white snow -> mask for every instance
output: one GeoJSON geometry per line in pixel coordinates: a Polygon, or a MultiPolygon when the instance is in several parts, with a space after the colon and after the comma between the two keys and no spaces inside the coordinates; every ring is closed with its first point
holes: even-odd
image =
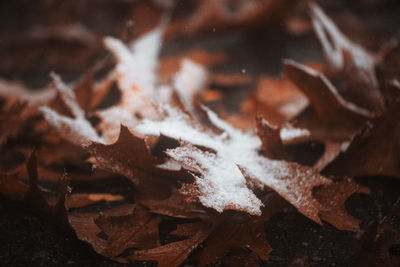
{"type": "Polygon", "coordinates": [[[107,37],[104,39],[104,43],[107,49],[111,51],[117,59],[118,63],[116,67],[119,85],[122,91],[130,91],[135,87],[139,88],[144,94],[152,96],[154,92],[156,80],[156,69],[158,61],[158,56],[161,45],[161,40],[164,28],[161,26],[156,28],[156,29],[136,40],[127,46],[119,40],[112,37],[107,37]]]}
{"type": "Polygon", "coordinates": [[[203,88],[207,79],[207,74],[205,69],[200,65],[188,59],[184,59],[182,62],[180,71],[177,74],[174,79],[174,87],[184,107],[188,112],[193,113],[194,109],[193,104],[193,96],[196,96],[199,91],[203,88]]]}
{"type": "MultiPolygon", "coordinates": [[[[175,89],[186,111],[194,112],[193,97],[203,86],[206,80],[206,72],[201,66],[189,61],[183,61],[181,70],[175,77],[173,87],[157,87],[156,70],[163,29],[160,27],[127,46],[117,39],[107,37],[104,42],[108,49],[117,57],[118,61],[115,72],[122,94],[122,98],[119,104],[98,113],[103,120],[98,126],[107,142],[115,141],[118,136],[121,123],[144,136],[158,136],[162,135],[179,140],[182,146],[166,151],[172,161],[160,167],[178,169],[179,165],[192,172],[199,192],[198,199],[204,206],[213,208],[219,212],[230,209],[245,211],[251,214],[261,215],[262,202],[252,191],[254,185],[267,186],[280,194],[312,220],[319,221],[318,214],[319,208],[318,203],[312,198],[310,186],[330,183],[329,181],[311,169],[282,161],[273,160],[260,156],[261,140],[251,132],[244,133],[221,119],[212,111],[205,107],[203,109],[209,121],[214,127],[207,127],[195,116],[190,116],[181,111],[164,104],[171,95],[167,92],[175,89]],[[159,105],[160,110],[156,110],[154,103],[159,105]]],[[[98,136],[95,130],[86,119],[84,112],[79,106],[72,90],[65,85],[58,76],[53,75],[56,87],[65,103],[75,118],[64,117],[48,107],[40,108],[47,120],[68,140],[81,145],[86,145],[93,141],[104,143],[103,139],[98,136]]],[[[307,133],[303,129],[281,130],[282,139],[296,137],[307,133]]],[[[116,169],[120,166],[110,166],[116,169]]]]}
{"type": "Polygon", "coordinates": [[[59,133],[63,137],[73,143],[80,146],[89,144],[89,143],[94,141],[104,143],[103,139],[98,136],[96,131],[85,117],[84,111],[80,107],[76,100],[73,90],[64,83],[58,75],[52,73],[51,76],[54,82],[56,90],[58,91],[61,98],[66,105],[70,110],[74,117],[73,119],[60,114],[48,107],[42,106],[39,109],[43,114],[47,122],[53,126],[59,133]]]}
{"type": "Polygon", "coordinates": [[[168,151],[168,155],[177,161],[181,162],[183,167],[188,166],[192,168],[195,167],[202,177],[200,177],[195,174],[196,184],[201,193],[199,199],[202,204],[207,207],[213,208],[219,212],[229,208],[246,211],[252,214],[260,214],[261,201],[257,198],[251,190],[247,188],[245,179],[235,163],[213,153],[203,151],[190,145],[187,145],[168,151]]]}
{"type": "Polygon", "coordinates": [[[17,100],[25,102],[30,106],[38,106],[46,104],[50,102],[55,97],[56,93],[52,88],[47,88],[33,91],[25,87],[22,83],[16,82],[11,82],[6,80],[0,79],[0,96],[4,96],[8,99],[13,100],[17,100]]]}
{"type": "Polygon", "coordinates": [[[246,180],[238,166],[244,171],[250,180],[269,187],[282,195],[297,208],[304,210],[310,210],[306,215],[318,222],[318,205],[312,197],[310,192],[303,189],[311,184],[327,184],[328,180],[309,169],[302,167],[301,171],[286,162],[273,160],[260,156],[258,152],[261,145],[259,138],[250,133],[244,133],[222,120],[211,110],[204,108],[210,122],[217,128],[223,131],[220,135],[210,131],[206,131],[188,117],[180,112],[169,107],[165,107],[167,117],[160,121],[143,120],[134,130],[143,135],[163,135],[177,139],[186,144],[178,148],[169,150],[168,154],[172,159],[181,163],[183,167],[196,173],[194,177],[200,192],[199,199],[203,205],[220,211],[233,208],[247,211],[252,214],[258,214],[262,204],[246,184],[246,180]],[[203,151],[193,146],[199,146],[207,148],[217,153],[203,151]]]}
{"type": "Polygon", "coordinates": [[[157,96],[156,92],[156,71],[163,29],[163,25],[156,28],[156,29],[136,40],[127,46],[117,39],[110,37],[105,37],[104,42],[105,46],[114,54],[118,62],[115,70],[118,83],[121,93],[121,99],[119,104],[97,113],[102,118],[102,122],[98,126],[107,141],[112,142],[118,138],[120,124],[126,125],[129,128],[136,126],[140,120],[140,117],[149,118],[156,118],[153,103],[157,96]]]}
{"type": "Polygon", "coordinates": [[[283,127],[280,131],[280,137],[283,142],[288,141],[294,139],[310,136],[310,132],[306,129],[297,128],[289,127],[283,127]]]}

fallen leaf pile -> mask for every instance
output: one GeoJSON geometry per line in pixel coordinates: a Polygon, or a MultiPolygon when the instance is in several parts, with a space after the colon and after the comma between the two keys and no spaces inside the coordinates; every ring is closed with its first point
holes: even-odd
{"type": "MultiPolygon", "coordinates": [[[[191,255],[199,266],[217,262],[230,249],[243,248],[265,261],[272,250],[265,235],[264,224],[275,214],[292,208],[318,224],[328,223],[340,230],[359,231],[360,220],[346,213],[345,201],[355,193],[369,194],[369,189],[356,183],[352,178],[378,175],[400,178],[400,127],[397,121],[400,116],[400,76],[396,73],[388,62],[389,55],[396,53],[396,46],[386,46],[375,54],[350,40],[314,2],[307,7],[310,22],[321,45],[325,60],[324,64],[301,63],[291,60],[284,60],[282,79],[266,77],[258,80],[257,90],[240,103],[239,112],[230,112],[223,103],[213,110],[213,104],[226,101],[224,91],[213,88],[245,87],[254,82],[253,78],[242,73],[232,74],[213,73],[207,66],[227,61],[224,54],[196,51],[173,58],[159,58],[163,39],[205,31],[210,28],[250,27],[258,23],[269,23],[277,17],[284,18],[289,1],[239,1],[227,10],[228,1],[202,1],[187,17],[172,21],[162,16],[155,28],[131,42],[126,43],[113,37],[103,38],[104,47],[115,57],[115,62],[100,61],[75,83],[66,84],[59,75],[52,73],[52,83],[43,90],[33,91],[18,83],[1,80],[0,146],[2,150],[1,161],[0,192],[20,197],[61,225],[71,228],[79,239],[90,244],[96,252],[121,263],[131,260],[157,261],[159,266],[179,266],[191,255]],[[325,151],[309,166],[305,165],[287,148],[312,142],[322,144],[325,151]],[[134,189],[122,192],[98,190],[96,185],[108,180],[120,181],[122,176],[129,179],[134,189]],[[75,189],[84,183],[90,183],[90,193],[75,189]],[[167,223],[173,226],[166,232],[159,230],[167,223]],[[109,101],[112,94],[120,96],[117,101],[109,101]]],[[[373,231],[381,231],[377,243],[388,233],[384,222],[373,231]]],[[[167,6],[173,6],[176,1],[165,1],[167,6]]],[[[72,38],[74,32],[67,32],[66,38],[72,38]]],[[[75,32],[78,39],[84,35],[75,32]]]]}

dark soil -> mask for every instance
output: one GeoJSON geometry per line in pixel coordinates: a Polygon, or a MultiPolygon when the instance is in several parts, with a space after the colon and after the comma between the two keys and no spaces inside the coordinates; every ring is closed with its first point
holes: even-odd
{"type": "MultiPolygon", "coordinates": [[[[149,266],[154,265],[149,263],[141,263],[121,264],[113,262],[97,254],[91,250],[90,246],[78,240],[73,233],[55,224],[20,202],[1,195],[0,200],[0,263],[4,266],[142,266],[149,266]]],[[[321,226],[313,222],[293,210],[292,212],[276,214],[265,226],[267,238],[274,250],[271,254],[269,261],[262,265],[267,266],[288,266],[288,264],[301,264],[291,266],[303,266],[308,264],[312,266],[357,266],[358,257],[362,257],[362,251],[358,253],[359,241],[359,234],[351,232],[338,230],[328,224],[321,226]]],[[[365,230],[369,224],[376,220],[381,220],[383,215],[387,214],[400,196],[400,181],[376,177],[360,181],[371,188],[371,195],[353,195],[346,203],[350,214],[363,220],[361,227],[365,230]]],[[[392,254],[396,257],[400,257],[399,253],[394,250],[392,254]]],[[[216,266],[225,266],[222,261],[216,266]]]]}

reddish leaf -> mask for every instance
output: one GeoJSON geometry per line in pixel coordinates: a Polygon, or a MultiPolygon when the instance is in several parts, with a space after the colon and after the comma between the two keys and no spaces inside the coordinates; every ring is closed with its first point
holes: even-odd
{"type": "Polygon", "coordinates": [[[69,209],[87,206],[94,204],[100,201],[119,201],[123,199],[123,196],[119,195],[105,194],[89,194],[81,193],[79,194],[73,194],[68,197],[66,201],[66,205],[69,209]]]}
{"type": "Polygon", "coordinates": [[[157,247],[160,245],[158,229],[158,226],[162,219],[162,217],[151,213],[146,209],[138,205],[136,205],[130,214],[122,216],[100,216],[94,220],[99,227],[107,236],[106,248],[101,253],[109,257],[116,257],[129,248],[146,249],[157,247]]]}
{"type": "Polygon", "coordinates": [[[276,126],[270,124],[265,120],[257,116],[257,132],[262,142],[262,147],[266,157],[273,159],[283,160],[287,158],[280,135],[280,129],[276,126]]]}
{"type": "Polygon", "coordinates": [[[19,133],[25,125],[26,122],[23,117],[22,114],[26,106],[26,103],[21,103],[17,101],[13,103],[8,107],[3,107],[0,114],[0,147],[9,139],[7,138],[13,137],[19,133]]]}
{"type": "Polygon", "coordinates": [[[199,229],[195,235],[188,239],[181,241],[171,243],[152,249],[136,251],[132,255],[127,257],[136,260],[153,260],[158,262],[158,266],[163,267],[176,267],[180,265],[198,245],[204,241],[208,236],[211,230],[209,226],[205,225],[203,228],[199,229]]]}
{"type": "Polygon", "coordinates": [[[264,229],[264,225],[274,213],[281,211],[288,203],[273,193],[270,193],[264,202],[265,205],[262,211],[262,216],[256,217],[241,213],[226,213],[222,215],[222,218],[218,218],[219,223],[217,225],[210,236],[204,244],[204,248],[200,251],[197,257],[199,261],[199,265],[203,266],[209,263],[214,263],[227,251],[232,248],[244,247],[253,251],[263,260],[267,260],[272,249],[266,240],[264,229]]]}
{"type": "Polygon", "coordinates": [[[100,168],[128,177],[134,181],[138,181],[138,177],[143,174],[141,170],[145,171],[148,170],[153,170],[157,162],[154,156],[151,155],[149,148],[144,139],[133,133],[125,126],[121,125],[118,139],[115,143],[108,145],[94,142],[87,147],[87,149],[96,160],[95,165],[100,168]]]}
{"type": "Polygon", "coordinates": [[[293,61],[285,61],[284,74],[306,95],[312,105],[296,119],[295,126],[308,129],[311,133],[310,139],[325,141],[344,141],[349,140],[354,133],[360,128],[367,119],[373,117],[370,112],[355,105],[343,99],[339,94],[334,86],[320,73],[293,61]]]}
{"type": "Polygon", "coordinates": [[[399,157],[400,145],[399,141],[400,127],[394,118],[400,118],[400,83],[395,81],[392,86],[392,99],[388,108],[381,116],[366,124],[364,128],[354,137],[350,145],[346,151],[340,154],[336,160],[326,167],[324,171],[326,173],[341,175],[345,174],[351,176],[362,176],[383,175],[399,177],[400,171],[399,157]]]}
{"type": "Polygon", "coordinates": [[[328,66],[330,72],[342,75],[348,84],[345,93],[347,98],[356,104],[369,110],[379,114],[384,108],[384,100],[380,91],[377,79],[375,73],[375,69],[376,61],[374,57],[360,46],[352,42],[340,32],[338,28],[334,24],[315,3],[311,3],[310,6],[313,25],[316,33],[322,45],[328,66]]]}
{"type": "Polygon", "coordinates": [[[10,194],[15,196],[24,197],[28,190],[28,186],[23,184],[19,180],[19,175],[15,174],[10,174],[0,173],[0,192],[7,194],[10,194]]]}
{"type": "Polygon", "coordinates": [[[360,193],[369,194],[369,189],[359,185],[349,178],[339,181],[327,186],[323,186],[315,189],[314,194],[315,198],[327,209],[320,212],[321,219],[326,221],[330,223],[340,230],[358,231],[360,230],[359,225],[361,221],[349,215],[346,210],[345,203],[346,199],[355,193],[360,193]]]}

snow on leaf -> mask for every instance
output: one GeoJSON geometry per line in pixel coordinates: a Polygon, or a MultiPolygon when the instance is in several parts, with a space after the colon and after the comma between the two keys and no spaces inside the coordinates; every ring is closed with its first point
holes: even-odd
{"type": "Polygon", "coordinates": [[[185,110],[191,114],[194,114],[194,98],[203,87],[205,84],[207,77],[205,69],[200,65],[188,59],[184,59],[181,64],[181,68],[175,77],[174,82],[174,87],[180,99],[185,110]]]}
{"type": "Polygon", "coordinates": [[[290,60],[285,60],[284,72],[287,77],[306,95],[310,102],[311,106],[306,109],[295,121],[295,127],[304,128],[310,131],[310,139],[325,141],[348,141],[355,132],[362,126],[365,121],[373,116],[372,113],[346,100],[340,95],[336,89],[323,74],[305,66],[290,60]]]}
{"type": "Polygon", "coordinates": [[[160,26],[149,33],[146,34],[139,39],[133,42],[127,46],[119,40],[112,37],[106,37],[104,40],[105,47],[110,50],[118,60],[118,63],[116,68],[119,85],[122,91],[127,91],[132,90],[133,86],[140,88],[145,94],[152,95],[154,92],[156,80],[156,69],[158,62],[158,55],[161,45],[163,30],[163,26],[160,26]]]}
{"type": "Polygon", "coordinates": [[[63,102],[68,108],[74,117],[72,118],[62,115],[50,108],[45,106],[40,107],[39,109],[43,114],[47,122],[58,131],[61,136],[77,146],[88,145],[91,141],[103,142],[102,138],[98,136],[95,130],[85,116],[84,112],[81,108],[76,100],[73,90],[63,83],[60,77],[55,74],[52,74],[56,89],[61,97],[63,102]]]}
{"type": "Polygon", "coordinates": [[[199,200],[204,206],[213,208],[219,212],[230,209],[249,212],[251,214],[261,214],[260,208],[261,204],[260,200],[256,197],[252,191],[247,188],[245,180],[235,163],[218,156],[211,152],[203,151],[191,145],[186,145],[169,151],[166,153],[175,160],[181,163],[183,168],[199,173],[201,177],[194,174],[196,185],[199,191],[199,200]]]}
{"type": "Polygon", "coordinates": [[[118,61],[115,72],[121,94],[121,99],[119,104],[97,113],[102,120],[98,127],[102,132],[108,142],[114,141],[118,136],[118,130],[121,123],[131,128],[138,124],[141,118],[156,118],[157,113],[153,106],[156,96],[156,69],[158,61],[158,55],[160,47],[163,30],[162,25],[151,32],[143,36],[139,39],[131,43],[128,47],[119,40],[111,37],[105,38],[104,42],[106,47],[114,54],[118,61]]]}
{"type": "MultiPolygon", "coordinates": [[[[235,164],[236,163],[222,158],[226,154],[230,154],[229,150],[224,146],[228,145],[225,140],[228,138],[226,134],[216,135],[210,131],[206,132],[198,125],[191,125],[190,120],[188,116],[172,108],[166,107],[168,117],[161,121],[155,121],[145,120],[134,130],[143,135],[152,135],[156,136],[163,135],[193,144],[170,150],[167,153],[175,160],[182,164],[183,167],[193,171],[199,172],[204,169],[210,175],[204,180],[198,176],[196,180],[201,194],[200,201],[207,207],[212,207],[221,212],[225,209],[230,209],[235,208],[241,210],[245,210],[253,214],[259,214],[261,203],[251,191],[246,186],[246,181],[235,164]],[[202,151],[192,145],[202,146],[217,151],[218,156],[211,153],[202,151]],[[213,168],[209,167],[210,163],[213,168]]],[[[241,146],[241,143],[227,141],[231,145],[241,146]]],[[[255,139],[252,141],[259,145],[259,140],[255,139]]],[[[219,127],[230,127],[221,123],[219,127]]],[[[236,150],[232,147],[232,151],[236,150]]]]}
{"type": "MultiPolygon", "coordinates": [[[[17,86],[16,93],[4,89],[4,85],[0,80],[0,94],[7,94],[6,100],[27,99],[34,108],[38,103],[50,105],[40,109],[48,123],[56,129],[60,136],[79,146],[80,152],[89,152],[91,158],[87,160],[101,169],[127,177],[134,183],[134,205],[107,209],[104,214],[82,212],[77,209],[103,200],[127,201],[122,195],[108,194],[76,194],[65,202],[68,191],[67,182],[64,178],[57,206],[50,206],[40,191],[34,155],[28,163],[30,187],[19,184],[17,176],[0,176],[0,190],[22,195],[42,210],[58,217],[73,228],[79,239],[89,242],[96,251],[117,261],[138,260],[156,260],[160,266],[179,266],[201,243],[205,244],[197,255],[200,264],[212,263],[232,248],[244,247],[256,253],[263,260],[267,260],[271,249],[265,237],[264,225],[273,213],[282,211],[282,206],[264,200],[265,196],[276,195],[284,205],[288,202],[304,215],[320,224],[322,219],[341,229],[357,231],[359,222],[345,211],[345,201],[352,193],[368,193],[366,189],[349,180],[333,182],[318,172],[335,159],[340,151],[346,151],[332,164],[347,174],[384,174],[398,177],[398,128],[392,119],[399,117],[398,106],[399,100],[397,90],[389,108],[367,126],[372,126],[354,138],[347,149],[350,139],[366,121],[382,110],[383,104],[374,71],[375,58],[344,36],[318,6],[311,4],[312,17],[315,29],[324,49],[332,75],[343,76],[346,86],[343,97],[323,74],[292,61],[285,61],[285,74],[302,92],[285,80],[266,79],[265,90],[260,90],[254,102],[248,101],[248,110],[243,106],[239,118],[249,121],[250,116],[260,112],[268,121],[258,118],[257,123],[258,136],[251,132],[243,132],[218,117],[213,111],[199,105],[197,97],[206,84],[208,74],[202,66],[185,59],[171,84],[159,86],[159,82],[177,71],[177,59],[173,61],[175,67],[162,74],[157,73],[164,25],[127,45],[112,37],[104,38],[105,47],[117,58],[117,65],[96,88],[90,73],[77,88],[71,89],[53,74],[57,97],[47,91],[40,95],[30,94],[23,88],[17,86]],[[313,168],[286,161],[284,145],[309,140],[324,141],[325,153],[313,168]],[[95,129],[86,118],[99,103],[114,82],[118,82],[121,98],[119,103],[96,113],[100,120],[95,129]],[[187,239],[167,244],[161,237],[160,224],[164,219],[185,222],[171,233],[187,239]],[[360,159],[364,166],[354,166],[354,158],[360,159]],[[66,207],[74,208],[66,217],[66,207]]],[[[278,2],[262,1],[258,3],[239,1],[237,10],[225,10],[229,2],[207,1],[200,5],[192,29],[208,28],[209,18],[219,18],[221,26],[241,24],[273,8],[278,2]]],[[[236,87],[250,87],[254,80],[254,75],[211,74],[211,81],[223,88],[236,87]]],[[[222,89],[217,95],[203,95],[203,100],[216,101],[222,97],[222,89]]],[[[204,62],[220,62],[221,58],[217,60],[205,57],[204,62]]]]}
{"type": "Polygon", "coordinates": [[[260,214],[261,203],[247,186],[245,176],[239,171],[243,171],[250,180],[258,184],[271,188],[280,194],[304,214],[319,223],[318,212],[322,207],[313,199],[311,191],[314,186],[330,184],[329,180],[318,174],[315,170],[292,163],[281,161],[272,160],[259,155],[261,144],[259,138],[250,133],[244,133],[234,128],[221,119],[211,110],[204,108],[207,116],[212,125],[221,131],[221,134],[214,134],[210,131],[202,133],[199,126],[191,124],[190,120],[176,110],[170,111],[168,116],[162,121],[153,121],[145,120],[134,130],[143,135],[164,135],[188,143],[174,149],[168,150],[167,154],[174,160],[182,164],[183,168],[193,171],[199,193],[199,199],[203,205],[213,208],[220,212],[226,209],[233,209],[245,210],[252,214],[260,214]],[[204,151],[194,146],[202,147],[210,151],[204,151]]]}
{"type": "Polygon", "coordinates": [[[323,48],[326,59],[331,72],[342,74],[348,83],[348,87],[346,92],[350,100],[360,106],[377,113],[381,112],[384,108],[384,100],[380,91],[377,79],[375,73],[375,58],[361,47],[351,41],[338,29],[334,23],[322,10],[317,4],[311,2],[310,7],[313,26],[323,48]]]}
{"type": "Polygon", "coordinates": [[[274,190],[295,207],[304,215],[316,222],[321,223],[318,214],[320,211],[325,209],[312,197],[312,189],[317,186],[330,184],[331,181],[321,175],[315,170],[311,168],[302,166],[298,164],[284,161],[271,160],[264,157],[258,157],[253,160],[257,163],[257,167],[253,166],[239,165],[243,171],[254,183],[263,185],[274,190]]]}
{"type": "Polygon", "coordinates": [[[55,96],[55,91],[50,89],[50,88],[38,90],[36,91],[32,91],[25,87],[22,83],[6,81],[7,80],[0,79],[0,96],[3,96],[8,99],[13,100],[18,100],[26,103],[31,106],[39,106],[47,103],[52,100],[55,96]]]}

